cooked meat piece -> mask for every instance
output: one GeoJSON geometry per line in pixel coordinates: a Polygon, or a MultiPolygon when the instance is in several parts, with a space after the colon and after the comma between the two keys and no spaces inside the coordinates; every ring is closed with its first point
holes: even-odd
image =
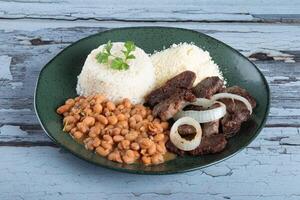
{"type": "Polygon", "coordinates": [[[196,74],[194,72],[190,71],[184,71],[166,82],[165,85],[153,91],[145,97],[145,100],[148,105],[152,107],[158,103],[168,98],[181,89],[191,89],[196,78],[196,74]]]}
{"type": "Polygon", "coordinates": [[[218,134],[219,132],[219,125],[220,120],[216,120],[216,121],[209,122],[207,123],[203,123],[202,126],[202,136],[206,137],[218,134]]]}
{"type": "Polygon", "coordinates": [[[176,155],[183,156],[185,153],[185,151],[179,149],[175,146],[174,145],[170,140],[168,140],[165,145],[168,150],[173,153],[178,154],[176,155]]]}
{"type": "MultiPolygon", "coordinates": [[[[213,135],[214,134],[218,134],[219,132],[219,120],[218,120],[210,122],[201,124],[202,126],[202,135],[207,136],[213,135]]],[[[201,106],[197,105],[189,104],[191,105],[187,105],[183,110],[185,111],[189,110],[200,111],[209,110],[201,106]]],[[[216,103],[209,108],[210,109],[216,108],[220,106],[220,104],[216,103]]]]}
{"type": "Polygon", "coordinates": [[[254,98],[244,89],[238,86],[233,86],[231,87],[226,88],[221,92],[225,92],[235,94],[242,96],[247,99],[250,103],[253,109],[254,108],[256,107],[256,102],[254,98]]]}
{"type": "Polygon", "coordinates": [[[197,98],[209,98],[214,94],[221,90],[223,86],[223,82],[219,77],[215,76],[211,77],[208,77],[203,80],[196,85],[193,89],[193,92],[197,98]]]}
{"type": "MultiPolygon", "coordinates": [[[[241,106],[235,106],[233,109],[233,111],[229,112],[225,115],[221,121],[222,129],[222,131],[227,138],[230,137],[234,136],[240,129],[242,123],[246,121],[250,118],[250,112],[246,109],[245,109],[241,106]],[[238,107],[242,108],[244,109],[238,109],[238,107]]],[[[232,110],[232,108],[231,106],[227,106],[230,107],[227,109],[232,110]]],[[[241,102],[237,102],[238,104],[242,104],[241,102]]],[[[231,104],[230,104],[228,105],[233,105],[231,104]]]]}
{"type": "Polygon", "coordinates": [[[211,154],[220,152],[226,147],[227,141],[224,135],[222,134],[217,134],[219,135],[214,135],[207,137],[203,137],[199,146],[195,149],[191,151],[189,151],[189,154],[196,156],[195,155],[211,154]]]}
{"type": "Polygon", "coordinates": [[[182,109],[185,111],[192,110],[196,111],[200,111],[207,110],[203,107],[198,105],[189,104],[191,105],[188,105],[182,109]]]}
{"type": "MultiPolygon", "coordinates": [[[[242,122],[243,122],[247,121],[250,117],[250,113],[245,104],[241,102],[236,100],[234,101],[230,99],[222,99],[218,100],[221,101],[226,105],[227,113],[223,118],[221,121],[222,127],[222,131],[227,138],[230,137],[234,136],[240,129],[242,122]]],[[[250,103],[253,109],[256,105],[256,102],[254,98],[244,89],[241,88],[237,86],[235,86],[228,88],[224,89],[224,92],[226,92],[240,95],[247,99],[250,103]]]]}
{"type": "Polygon", "coordinates": [[[167,120],[171,118],[179,111],[185,106],[186,101],[193,101],[195,100],[195,96],[193,95],[191,91],[182,89],[178,91],[171,96],[169,98],[162,101],[156,105],[154,107],[152,112],[154,116],[158,116],[163,120],[167,120]]]}
{"type": "Polygon", "coordinates": [[[184,125],[180,125],[178,128],[178,132],[180,136],[189,135],[195,135],[197,132],[196,128],[194,126],[187,124],[182,124],[184,125]]]}

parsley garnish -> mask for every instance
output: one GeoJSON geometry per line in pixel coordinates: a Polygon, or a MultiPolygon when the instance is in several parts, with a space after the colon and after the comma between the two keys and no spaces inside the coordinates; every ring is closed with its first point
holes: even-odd
{"type": "Polygon", "coordinates": [[[135,57],[132,53],[135,49],[136,47],[133,41],[126,41],[124,45],[125,49],[126,50],[122,50],[124,57],[125,58],[117,57],[111,54],[111,51],[112,45],[111,41],[108,41],[106,45],[102,51],[96,55],[96,58],[99,63],[108,64],[109,58],[109,57],[113,57],[110,67],[113,69],[120,70],[127,70],[129,67],[128,63],[126,62],[130,59],[135,59],[135,57]]]}

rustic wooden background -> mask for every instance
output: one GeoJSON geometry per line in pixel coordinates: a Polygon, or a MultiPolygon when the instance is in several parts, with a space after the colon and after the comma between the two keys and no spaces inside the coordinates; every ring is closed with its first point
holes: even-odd
{"type": "Polygon", "coordinates": [[[63,1],[53,0],[0,0],[0,200],[23,199],[159,199],[234,199],[293,200],[300,199],[300,79],[300,1],[296,0],[283,1],[275,0],[270,1],[262,0],[245,1],[241,0],[178,0],[140,1],[126,0],[122,1],[110,0],[101,1],[67,0],[63,1]],[[270,85],[272,95],[270,115],[266,126],[256,140],[240,153],[224,162],[202,170],[181,174],[161,176],[146,176],[121,173],[94,166],[81,160],[62,150],[48,139],[39,125],[33,109],[33,96],[36,79],[42,67],[61,50],[78,39],[111,28],[129,26],[147,26],[149,25],[172,26],[192,29],[203,32],[232,46],[254,61],[266,77],[270,85]]]}

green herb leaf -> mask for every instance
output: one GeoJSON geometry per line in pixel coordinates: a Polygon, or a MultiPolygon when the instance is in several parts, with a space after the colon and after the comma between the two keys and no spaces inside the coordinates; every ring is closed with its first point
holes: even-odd
{"type": "Polygon", "coordinates": [[[109,40],[105,47],[105,50],[108,52],[106,53],[112,54],[110,52],[112,48],[112,45],[111,40],[109,40]]]}
{"type": "Polygon", "coordinates": [[[116,57],[118,58],[113,59],[111,65],[112,68],[114,69],[121,70],[124,62],[122,58],[116,57]]]}
{"type": "Polygon", "coordinates": [[[136,58],[132,53],[130,56],[129,54],[126,58],[127,60],[130,59],[135,59],[136,58]]]}
{"type": "Polygon", "coordinates": [[[108,60],[109,54],[105,52],[100,52],[100,53],[96,55],[96,58],[99,63],[108,63],[108,60]]]}
{"type": "Polygon", "coordinates": [[[129,67],[129,65],[125,62],[129,59],[135,59],[135,57],[132,53],[131,55],[130,53],[135,50],[136,46],[135,46],[134,42],[130,41],[125,42],[124,46],[126,49],[127,50],[122,50],[123,53],[125,58],[124,59],[119,57],[117,57],[111,54],[111,50],[113,45],[111,41],[108,41],[104,48],[102,52],[98,53],[96,56],[96,60],[100,63],[108,64],[109,57],[114,57],[114,58],[111,63],[111,66],[109,66],[113,69],[120,70],[127,70],[129,67]]]}
{"type": "Polygon", "coordinates": [[[124,45],[128,52],[130,52],[135,50],[135,46],[134,42],[130,41],[126,41],[124,45]]]}

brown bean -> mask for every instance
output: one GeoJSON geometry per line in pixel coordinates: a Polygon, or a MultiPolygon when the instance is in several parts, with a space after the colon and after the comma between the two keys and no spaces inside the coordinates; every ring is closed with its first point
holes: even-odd
{"type": "Polygon", "coordinates": [[[139,142],[140,147],[144,149],[148,149],[153,143],[150,139],[146,138],[142,138],[139,142]]]}
{"type": "Polygon", "coordinates": [[[83,113],[86,115],[84,116],[88,116],[92,115],[92,110],[89,108],[85,108],[83,111],[83,113]]]}
{"type": "Polygon", "coordinates": [[[102,115],[98,115],[96,118],[99,122],[105,125],[109,124],[108,123],[108,121],[106,117],[102,115]]]}
{"type": "Polygon", "coordinates": [[[70,132],[72,134],[73,134],[77,131],[77,127],[75,127],[71,129],[70,132]]]}
{"type": "Polygon", "coordinates": [[[63,121],[65,125],[66,124],[72,124],[76,122],[77,121],[76,118],[70,115],[68,116],[66,116],[63,121]]]}
{"type": "Polygon", "coordinates": [[[94,126],[90,128],[89,133],[89,134],[96,135],[96,136],[100,134],[101,130],[100,127],[96,126],[94,126]]]}
{"type": "Polygon", "coordinates": [[[161,122],[161,124],[160,124],[164,131],[168,130],[169,127],[169,123],[167,122],[161,122]]]}
{"type": "Polygon", "coordinates": [[[121,129],[119,128],[115,128],[112,130],[112,134],[115,135],[120,135],[121,131],[121,129]]]}
{"type": "Polygon", "coordinates": [[[163,162],[164,160],[163,156],[160,154],[158,153],[154,155],[151,157],[151,162],[154,164],[158,164],[163,162]]]}
{"type": "Polygon", "coordinates": [[[119,116],[117,115],[121,114],[123,113],[119,110],[115,110],[114,113],[114,115],[119,116]]]}
{"type": "Polygon", "coordinates": [[[70,130],[73,129],[75,125],[73,124],[68,124],[64,125],[63,131],[68,132],[72,131],[70,130]]]}
{"type": "Polygon", "coordinates": [[[85,140],[85,148],[89,150],[93,150],[94,148],[93,143],[93,139],[89,138],[87,139],[89,140],[85,140]]]}
{"type": "Polygon", "coordinates": [[[127,108],[131,108],[132,105],[129,99],[125,98],[124,100],[123,98],[123,103],[126,109],[127,108]]]}
{"type": "Polygon", "coordinates": [[[138,151],[133,151],[134,153],[135,159],[139,159],[140,157],[140,155],[138,151]]]}
{"type": "Polygon", "coordinates": [[[103,141],[102,139],[101,144],[101,145],[103,148],[111,150],[112,148],[112,144],[111,144],[107,141],[103,141]]]}
{"type": "Polygon", "coordinates": [[[125,116],[128,120],[130,118],[130,114],[128,113],[124,113],[125,116]]]}
{"type": "Polygon", "coordinates": [[[124,156],[122,156],[123,161],[128,164],[132,164],[135,160],[135,155],[133,151],[131,150],[127,150],[124,156]]]}
{"type": "Polygon", "coordinates": [[[140,134],[143,138],[147,138],[148,136],[147,132],[141,132],[140,134]]]}
{"type": "Polygon", "coordinates": [[[111,136],[109,135],[103,135],[103,140],[104,140],[108,142],[106,143],[113,144],[113,140],[111,136]]]}
{"type": "Polygon", "coordinates": [[[140,151],[141,155],[148,156],[147,149],[141,149],[140,151]]]}
{"type": "Polygon", "coordinates": [[[136,121],[136,122],[140,122],[144,119],[143,118],[140,114],[136,114],[132,116],[136,121]]]}
{"type": "Polygon", "coordinates": [[[132,149],[138,151],[140,148],[139,144],[135,142],[133,142],[133,144],[132,142],[130,146],[131,148],[132,149]]]}
{"type": "Polygon", "coordinates": [[[116,135],[114,136],[113,137],[113,141],[115,142],[119,142],[125,139],[124,138],[124,137],[120,135],[116,135]]]}
{"type": "Polygon", "coordinates": [[[95,104],[93,107],[93,111],[96,113],[101,113],[103,109],[102,105],[100,104],[95,104]]]}
{"type": "Polygon", "coordinates": [[[106,107],[111,111],[114,111],[116,108],[115,104],[113,102],[109,101],[106,103],[106,107]]]}
{"type": "Polygon", "coordinates": [[[56,112],[59,114],[62,114],[70,110],[71,106],[66,104],[64,105],[63,105],[58,108],[57,108],[56,112]]]}
{"type": "Polygon", "coordinates": [[[124,105],[120,104],[117,106],[118,111],[119,110],[122,110],[126,107],[124,105]]]}
{"type": "Polygon", "coordinates": [[[142,118],[146,118],[147,114],[147,113],[146,109],[142,109],[140,112],[142,118]]]}
{"type": "Polygon", "coordinates": [[[93,145],[94,147],[98,147],[101,143],[101,140],[97,137],[93,139],[93,145]]]}
{"type": "Polygon", "coordinates": [[[142,122],[138,122],[135,126],[135,129],[138,130],[142,127],[144,123],[141,121],[142,122]]]}
{"type": "Polygon", "coordinates": [[[79,131],[77,131],[73,133],[74,138],[76,139],[80,139],[83,135],[83,133],[79,131]]]}
{"type": "Polygon", "coordinates": [[[166,153],[166,148],[164,143],[158,143],[157,145],[156,143],[156,148],[159,153],[164,154],[166,153]]]}
{"type": "Polygon", "coordinates": [[[124,120],[125,121],[120,121],[119,120],[118,125],[125,129],[129,128],[128,127],[128,122],[124,120]]]}
{"type": "Polygon", "coordinates": [[[108,158],[109,159],[107,160],[116,161],[117,155],[117,153],[116,152],[112,152],[108,155],[107,159],[108,158]]]}
{"type": "Polygon", "coordinates": [[[118,121],[121,121],[126,120],[126,116],[123,114],[118,114],[117,117],[118,121]]]}
{"type": "Polygon", "coordinates": [[[113,125],[117,124],[118,120],[116,116],[112,115],[114,116],[111,116],[107,117],[109,124],[113,125]]]}
{"type": "Polygon", "coordinates": [[[129,133],[129,130],[127,129],[122,129],[121,131],[121,135],[124,136],[129,133]]]}
{"type": "Polygon", "coordinates": [[[127,134],[125,135],[125,139],[130,140],[128,141],[132,141],[135,140],[138,136],[139,133],[136,131],[132,131],[134,130],[131,131],[127,134]]]}
{"type": "Polygon", "coordinates": [[[81,122],[80,122],[76,124],[78,125],[77,126],[78,130],[82,132],[83,133],[89,132],[87,131],[89,130],[87,126],[81,122]]]}
{"type": "Polygon", "coordinates": [[[95,123],[95,118],[90,116],[88,116],[84,118],[82,122],[84,124],[90,127],[94,125],[95,123]]]}
{"type": "Polygon", "coordinates": [[[79,121],[81,117],[79,114],[74,114],[74,116],[77,122],[78,121],[79,121]]]}
{"type": "Polygon", "coordinates": [[[151,115],[148,115],[147,118],[148,121],[152,122],[154,119],[155,118],[151,115]]]}
{"type": "Polygon", "coordinates": [[[151,163],[151,158],[147,156],[143,156],[142,159],[143,163],[146,165],[150,165],[151,163]]]}
{"type": "Polygon", "coordinates": [[[66,112],[62,114],[64,115],[62,116],[66,117],[70,115],[70,113],[68,112],[66,112]]]}
{"type": "Polygon", "coordinates": [[[119,151],[115,151],[116,155],[115,159],[116,159],[117,162],[122,163],[123,163],[122,158],[121,160],[121,155],[119,151]]]}
{"type": "Polygon", "coordinates": [[[153,120],[153,123],[160,123],[160,119],[156,118],[153,120]]]}
{"type": "Polygon", "coordinates": [[[75,100],[70,98],[69,100],[68,98],[65,102],[65,104],[72,106],[75,104],[75,100]]]}
{"type": "Polygon", "coordinates": [[[156,144],[153,143],[149,148],[148,150],[148,154],[151,155],[155,154],[156,152],[156,144]]]}
{"type": "Polygon", "coordinates": [[[125,139],[126,140],[122,140],[121,142],[122,148],[126,150],[129,149],[130,145],[130,141],[125,139]]]}
{"type": "Polygon", "coordinates": [[[97,136],[97,134],[93,132],[89,132],[88,135],[90,138],[96,138],[97,136]]]}
{"type": "Polygon", "coordinates": [[[104,157],[106,157],[110,152],[110,150],[108,149],[103,148],[102,146],[98,146],[96,149],[96,153],[104,157]]]}
{"type": "Polygon", "coordinates": [[[156,134],[154,137],[154,141],[156,142],[163,141],[164,140],[164,136],[166,136],[162,133],[158,133],[160,134],[156,134]]]}
{"type": "Polygon", "coordinates": [[[106,97],[103,95],[99,94],[94,96],[96,102],[94,103],[99,104],[100,104],[104,102],[105,100],[106,102],[106,97]]]}
{"type": "Polygon", "coordinates": [[[108,108],[104,108],[102,114],[104,114],[104,116],[108,117],[109,115],[110,117],[112,113],[108,108]]]}

